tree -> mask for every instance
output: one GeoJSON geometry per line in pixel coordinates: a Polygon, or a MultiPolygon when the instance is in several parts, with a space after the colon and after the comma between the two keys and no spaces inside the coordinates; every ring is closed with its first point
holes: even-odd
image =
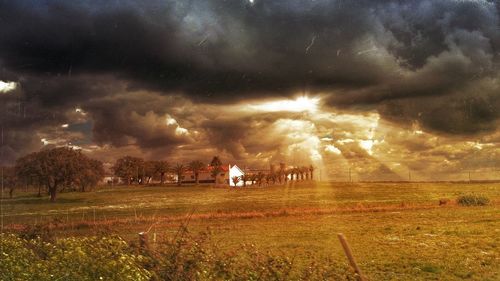
{"type": "Polygon", "coordinates": [[[222,163],[219,157],[220,156],[214,156],[210,164],[210,166],[222,166],[222,163]]]}
{"type": "Polygon", "coordinates": [[[200,184],[199,183],[199,174],[201,170],[204,166],[205,168],[205,164],[204,164],[200,161],[199,161],[196,160],[189,163],[189,169],[193,172],[195,179],[196,185],[200,184]]]}
{"type": "Polygon", "coordinates": [[[298,172],[300,175],[300,180],[303,181],[304,179],[304,175],[305,171],[304,167],[300,167],[299,169],[298,167],[298,172]]]}
{"type": "Polygon", "coordinates": [[[243,183],[243,187],[247,187],[246,186],[247,181],[249,181],[251,180],[251,176],[246,174],[245,174],[241,176],[240,177],[240,178],[243,183]]]}
{"type": "Polygon", "coordinates": [[[255,185],[256,184],[258,179],[258,175],[256,174],[252,174],[251,177],[251,181],[252,185],[255,185]]]}
{"type": "Polygon", "coordinates": [[[128,156],[118,159],[113,167],[113,169],[115,176],[119,177],[123,180],[129,185],[134,181],[140,182],[140,179],[142,176],[144,160],[140,158],[128,156]]]}
{"type": "Polygon", "coordinates": [[[145,182],[149,184],[152,178],[157,174],[156,171],[156,165],[155,161],[145,161],[143,165],[143,179],[145,182]]]}
{"type": "Polygon", "coordinates": [[[100,161],[91,159],[86,156],[79,150],[75,150],[65,147],[61,147],[32,153],[18,159],[15,166],[15,175],[20,179],[24,179],[26,183],[30,182],[34,182],[38,183],[39,189],[39,197],[41,193],[40,189],[42,185],[46,187],[52,202],[56,201],[56,195],[59,189],[72,186],[80,186],[84,185],[83,189],[87,186],[95,185],[104,177],[104,170],[100,161]]]}
{"type": "Polygon", "coordinates": [[[279,164],[278,177],[279,182],[281,185],[283,181],[286,176],[285,172],[286,168],[286,167],[285,163],[281,163],[279,164]]]}
{"type": "Polygon", "coordinates": [[[38,197],[42,196],[41,195],[41,189],[44,185],[44,181],[42,178],[42,172],[39,161],[36,160],[38,153],[39,152],[35,152],[24,156],[17,159],[16,163],[14,168],[18,179],[23,180],[26,184],[30,184],[38,186],[38,197]]]}
{"type": "Polygon", "coordinates": [[[76,180],[81,192],[85,192],[86,189],[95,187],[98,183],[100,181],[104,178],[105,173],[104,168],[102,162],[94,159],[86,159],[83,154],[81,154],[80,165],[81,165],[80,172],[76,175],[76,180]]]}
{"type": "Polygon", "coordinates": [[[181,186],[183,177],[184,177],[184,173],[186,169],[184,165],[182,164],[177,163],[174,167],[173,170],[176,174],[177,176],[177,185],[180,186],[181,186]]]}
{"type": "Polygon", "coordinates": [[[262,185],[263,181],[265,178],[266,177],[264,173],[260,172],[258,172],[257,177],[257,181],[259,188],[262,185]]]}
{"type": "Polygon", "coordinates": [[[237,176],[233,176],[232,179],[234,185],[237,186],[238,182],[239,184],[240,179],[241,178],[237,176]]]}
{"type": "Polygon", "coordinates": [[[218,156],[214,156],[210,164],[210,165],[212,168],[211,176],[217,181],[217,177],[222,170],[222,163],[218,156]]]}
{"type": "Polygon", "coordinates": [[[170,170],[170,166],[168,162],[166,161],[155,161],[155,173],[159,175],[160,175],[160,184],[163,184],[164,182],[165,174],[170,170]]]}
{"type": "Polygon", "coordinates": [[[293,180],[297,181],[298,179],[298,169],[299,168],[295,167],[291,169],[291,180],[293,180]]]}
{"type": "Polygon", "coordinates": [[[311,165],[308,167],[310,174],[310,179],[313,180],[313,173],[315,169],[313,165],[311,165]]]}
{"type": "Polygon", "coordinates": [[[265,178],[266,185],[269,185],[273,178],[272,174],[267,174],[266,173],[265,178]]]}
{"type": "Polygon", "coordinates": [[[0,167],[2,175],[1,174],[2,177],[3,185],[9,189],[9,198],[12,198],[14,190],[18,183],[17,182],[17,178],[16,174],[15,169],[14,167],[6,166],[4,167],[0,167]]]}
{"type": "Polygon", "coordinates": [[[51,202],[55,202],[56,198],[57,190],[64,186],[69,186],[76,183],[82,171],[82,165],[84,165],[87,158],[81,154],[81,151],[76,151],[70,148],[62,147],[48,150],[44,150],[30,155],[26,158],[20,158],[16,164],[17,173],[21,175],[33,172],[40,182],[44,183],[49,193],[51,202]]]}
{"type": "Polygon", "coordinates": [[[43,177],[46,180],[51,202],[55,202],[57,190],[63,185],[69,185],[76,180],[77,176],[81,172],[80,151],[76,151],[70,148],[65,148],[63,147],[39,152],[39,157],[38,161],[40,161],[43,173],[43,177]]]}

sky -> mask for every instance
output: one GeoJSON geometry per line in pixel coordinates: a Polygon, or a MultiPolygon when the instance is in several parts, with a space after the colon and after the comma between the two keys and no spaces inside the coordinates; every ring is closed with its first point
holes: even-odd
{"type": "Polygon", "coordinates": [[[74,147],[110,165],[118,158],[127,155],[174,163],[195,160],[207,162],[216,154],[226,163],[255,168],[268,167],[269,163],[285,162],[290,165],[315,165],[324,179],[347,180],[350,176],[355,180],[466,180],[471,172],[472,179],[500,179],[500,4],[495,1],[443,0],[439,1],[311,0],[168,0],[136,1],[0,0],[0,122],[3,129],[0,162],[8,165],[27,153],[58,146],[74,147]]]}

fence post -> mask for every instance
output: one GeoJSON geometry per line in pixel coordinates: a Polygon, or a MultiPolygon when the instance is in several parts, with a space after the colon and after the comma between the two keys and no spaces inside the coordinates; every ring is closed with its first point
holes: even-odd
{"type": "Polygon", "coordinates": [[[157,236],[156,229],[156,225],[154,226],[153,239],[153,249],[156,250],[156,244],[157,236]]]}
{"type": "Polygon", "coordinates": [[[338,233],[338,237],[345,253],[348,259],[351,266],[355,271],[360,281],[367,281],[367,280],[363,275],[352,254],[352,252],[347,241],[342,233],[338,233]]]}
{"type": "Polygon", "coordinates": [[[140,232],[139,235],[139,246],[141,250],[148,250],[149,248],[147,232],[140,232]]]}

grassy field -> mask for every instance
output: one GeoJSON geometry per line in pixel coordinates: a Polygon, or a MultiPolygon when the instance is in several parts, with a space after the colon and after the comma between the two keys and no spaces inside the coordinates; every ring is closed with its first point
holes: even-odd
{"type": "Polygon", "coordinates": [[[237,248],[241,244],[253,244],[259,250],[285,253],[299,262],[306,257],[330,258],[344,264],[346,261],[336,235],[341,232],[345,234],[364,273],[371,280],[500,280],[500,184],[404,183],[309,183],[261,188],[232,189],[214,188],[207,186],[166,186],[102,188],[89,193],[60,193],[56,203],[49,203],[47,198],[36,198],[33,193],[17,193],[13,199],[3,201],[3,218],[6,231],[18,232],[27,226],[48,224],[57,236],[78,235],[94,235],[102,232],[118,234],[128,240],[136,240],[138,232],[148,230],[157,237],[170,237],[176,234],[181,224],[185,224],[191,232],[209,231],[212,240],[228,250],[237,248]],[[491,201],[490,205],[479,207],[461,207],[452,202],[442,206],[438,204],[440,199],[456,199],[459,195],[472,193],[486,195],[491,201]]]}

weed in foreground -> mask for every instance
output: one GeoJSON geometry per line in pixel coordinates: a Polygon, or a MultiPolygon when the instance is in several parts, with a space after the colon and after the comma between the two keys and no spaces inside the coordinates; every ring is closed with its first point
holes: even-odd
{"type": "Polygon", "coordinates": [[[193,234],[183,225],[174,237],[170,238],[165,237],[153,245],[141,245],[135,242],[130,244],[116,236],[74,237],[59,239],[51,234],[50,228],[41,228],[31,229],[22,236],[11,234],[2,234],[0,241],[2,248],[2,263],[0,263],[0,280],[154,280],[236,280],[313,280],[355,280],[355,275],[346,263],[335,260],[329,257],[320,257],[311,252],[298,264],[295,257],[283,252],[262,251],[252,244],[243,244],[230,250],[223,250],[217,242],[213,241],[209,230],[193,234]]]}
{"type": "Polygon", "coordinates": [[[329,258],[308,257],[307,262],[295,263],[295,257],[282,253],[277,253],[269,251],[261,251],[252,244],[243,244],[236,248],[228,251],[223,250],[212,240],[209,232],[203,232],[193,235],[184,227],[174,238],[161,241],[150,256],[154,261],[155,267],[151,269],[155,274],[154,280],[267,280],[355,280],[353,271],[345,264],[329,258]]]}

